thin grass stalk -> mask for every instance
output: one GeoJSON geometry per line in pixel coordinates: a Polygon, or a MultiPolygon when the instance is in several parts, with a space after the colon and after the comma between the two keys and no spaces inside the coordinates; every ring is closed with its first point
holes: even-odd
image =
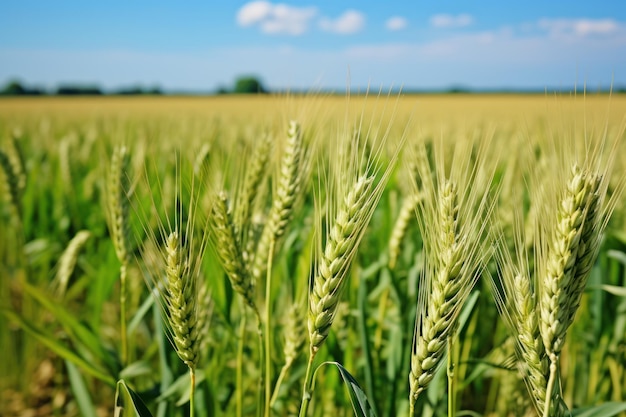
{"type": "Polygon", "coordinates": [[[259,373],[257,395],[257,416],[263,416],[265,407],[264,404],[265,395],[264,394],[265,391],[264,386],[270,383],[266,381],[265,372],[265,346],[263,332],[263,325],[261,321],[259,315],[257,323],[257,328],[258,340],[259,352],[258,367],[259,373]]]}
{"type": "Polygon", "coordinates": [[[246,330],[246,322],[247,314],[246,307],[243,300],[241,300],[241,312],[242,316],[240,322],[236,366],[236,386],[237,390],[236,397],[236,415],[239,417],[243,417],[243,406],[244,396],[243,375],[244,351],[244,342],[246,330]]]}
{"type": "Polygon", "coordinates": [[[271,385],[271,339],[272,332],[271,315],[271,294],[272,272],[272,268],[274,244],[274,239],[271,239],[269,247],[269,251],[267,265],[265,304],[265,355],[265,399],[264,416],[269,417],[270,413],[272,388],[271,385]]]}

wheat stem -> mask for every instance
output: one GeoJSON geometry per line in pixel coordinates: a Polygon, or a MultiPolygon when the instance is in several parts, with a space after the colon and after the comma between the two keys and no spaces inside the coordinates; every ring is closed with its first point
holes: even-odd
{"type": "Polygon", "coordinates": [[[247,319],[246,308],[242,299],[241,306],[242,304],[241,312],[242,316],[240,322],[236,366],[236,385],[237,389],[236,400],[236,415],[239,417],[243,417],[243,408],[244,388],[243,383],[244,341],[246,329],[246,317],[247,319]]]}
{"type": "Polygon", "coordinates": [[[543,412],[543,417],[550,417],[551,401],[556,382],[558,367],[557,369],[557,364],[558,358],[553,353],[550,357],[550,373],[546,389],[546,395],[545,404],[543,412]]]}
{"type": "Polygon", "coordinates": [[[271,318],[271,288],[272,268],[274,244],[274,239],[271,239],[269,247],[269,251],[267,263],[267,268],[265,304],[265,333],[267,336],[265,338],[265,412],[264,416],[269,417],[270,413],[271,399],[271,339],[270,335],[272,335],[271,318]]]}
{"type": "Polygon", "coordinates": [[[194,417],[195,408],[194,405],[195,394],[196,384],[196,377],[195,368],[191,367],[189,367],[190,379],[190,387],[189,404],[190,402],[189,408],[189,415],[190,417],[194,417]]]}
{"type": "Polygon", "coordinates": [[[452,332],[447,338],[447,348],[448,352],[447,367],[448,391],[448,417],[454,417],[456,409],[456,380],[455,367],[456,345],[455,341],[456,337],[456,332],[452,332]]]}
{"type": "Polygon", "coordinates": [[[125,262],[120,267],[120,324],[121,346],[121,358],[122,364],[128,364],[128,348],[127,325],[126,311],[127,309],[127,266],[125,262]]]}
{"type": "Polygon", "coordinates": [[[299,417],[305,417],[307,414],[309,405],[312,395],[312,390],[313,364],[317,351],[312,348],[311,346],[304,381],[303,390],[302,401],[299,414],[299,417]]]}

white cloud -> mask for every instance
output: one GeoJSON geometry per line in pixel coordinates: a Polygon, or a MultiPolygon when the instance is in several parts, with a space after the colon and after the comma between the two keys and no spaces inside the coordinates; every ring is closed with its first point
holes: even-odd
{"type": "Polygon", "coordinates": [[[274,34],[300,35],[306,32],[309,28],[311,20],[316,17],[318,12],[315,7],[296,7],[280,3],[272,3],[261,0],[247,3],[238,10],[236,18],[238,24],[245,27],[257,25],[263,33],[274,34]]]}
{"type": "Polygon", "coordinates": [[[389,18],[385,23],[386,28],[391,31],[396,31],[404,29],[408,26],[408,21],[403,17],[398,16],[394,16],[394,17],[389,18]]]}
{"type": "Polygon", "coordinates": [[[336,19],[322,18],[319,23],[321,29],[328,32],[340,34],[353,34],[363,29],[365,25],[365,17],[363,13],[355,10],[348,10],[336,19]]]}
{"type": "Polygon", "coordinates": [[[581,37],[592,35],[607,35],[620,31],[620,25],[616,20],[608,19],[540,19],[537,25],[540,29],[548,31],[551,35],[573,35],[581,37]]]}
{"type": "Polygon", "coordinates": [[[474,18],[471,15],[467,14],[452,15],[448,14],[438,14],[430,17],[430,22],[431,26],[438,28],[456,28],[465,27],[470,25],[474,22],[474,18]]]}
{"type": "Polygon", "coordinates": [[[239,25],[244,26],[249,26],[255,23],[257,23],[269,17],[271,13],[272,6],[269,2],[265,1],[254,1],[248,3],[241,7],[237,13],[236,19],[239,25]]]}

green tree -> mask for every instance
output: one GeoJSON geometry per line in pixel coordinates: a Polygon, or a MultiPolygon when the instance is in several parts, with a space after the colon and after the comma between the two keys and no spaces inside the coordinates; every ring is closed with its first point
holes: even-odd
{"type": "Polygon", "coordinates": [[[263,86],[259,79],[253,76],[238,77],[235,83],[235,87],[233,92],[237,94],[246,94],[265,93],[267,92],[263,86]]]}
{"type": "Polygon", "coordinates": [[[3,96],[4,95],[21,95],[25,94],[25,89],[19,81],[15,80],[11,81],[6,85],[2,91],[3,96]]]}

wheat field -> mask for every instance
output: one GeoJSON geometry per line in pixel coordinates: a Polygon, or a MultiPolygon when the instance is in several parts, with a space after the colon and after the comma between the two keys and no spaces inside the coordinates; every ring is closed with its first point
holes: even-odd
{"type": "Polygon", "coordinates": [[[175,97],[0,98],[0,415],[5,416],[252,416],[626,416],[626,96],[589,94],[501,95],[401,95],[371,92],[366,95],[175,97]]]}

